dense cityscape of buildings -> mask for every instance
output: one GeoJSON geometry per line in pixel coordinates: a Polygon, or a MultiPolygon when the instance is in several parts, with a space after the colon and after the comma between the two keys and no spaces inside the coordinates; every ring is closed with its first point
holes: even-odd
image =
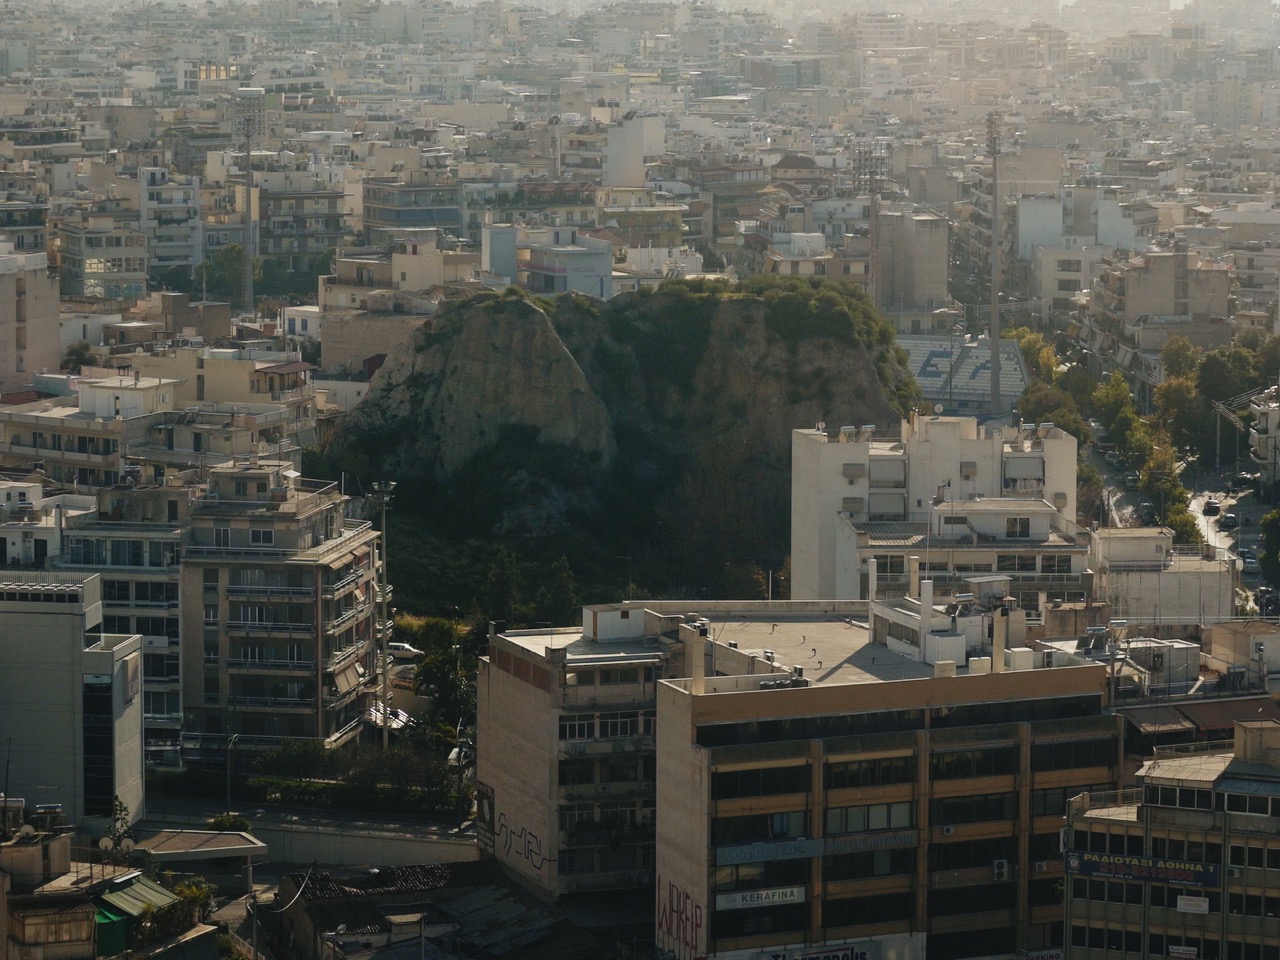
{"type": "MultiPolygon", "coordinates": [[[[452,769],[475,780],[475,840],[457,864],[390,868],[358,878],[283,876],[275,949],[290,957],[409,956],[642,956],[673,960],[957,960],[961,958],[1277,960],[1280,942],[1272,869],[1280,869],[1280,712],[1268,684],[1280,667],[1280,626],[1248,618],[1240,556],[1218,541],[1187,549],[1169,527],[1081,523],[1077,510],[1081,441],[1062,426],[1008,416],[1033,377],[1016,341],[985,338],[990,314],[1054,335],[1067,360],[1099,379],[1119,372],[1142,411],[1150,408],[1172,337],[1204,350],[1280,331],[1280,20],[1271,2],[932,3],[817,8],[776,0],[725,9],[709,3],[281,2],[0,5],[0,864],[0,960],[210,956],[214,931],[182,898],[122,865],[134,848],[199,875],[266,852],[247,832],[132,835],[147,812],[147,774],[191,768],[231,778],[281,746],[356,754],[399,738],[424,700],[394,660],[385,538],[373,518],[388,497],[305,476],[302,456],[369,392],[384,361],[446,302],[488,288],[612,298],[681,278],[819,277],[858,285],[890,325],[924,403],[899,423],[793,425],[788,600],[633,600],[583,607],[583,624],[493,625],[477,671],[474,769],[457,743],[452,769]],[[626,921],[596,940],[530,905],[619,904],[626,921]]],[[[1267,489],[1280,480],[1280,386],[1238,397],[1236,429],[1267,489]]]]}

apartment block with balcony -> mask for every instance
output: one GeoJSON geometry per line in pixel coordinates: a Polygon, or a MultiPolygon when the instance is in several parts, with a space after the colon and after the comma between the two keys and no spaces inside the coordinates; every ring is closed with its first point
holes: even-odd
{"type": "Polygon", "coordinates": [[[137,211],[138,227],[146,236],[149,273],[155,275],[176,268],[191,270],[203,260],[203,228],[200,209],[200,182],[198,178],[173,179],[167,169],[159,167],[139,167],[132,175],[118,174],[114,179],[116,195],[126,200],[130,208],[137,211]]]}
{"type": "Polygon", "coordinates": [[[0,199],[0,237],[8,238],[12,243],[16,253],[46,253],[48,236],[47,227],[48,203],[32,199],[0,199]]]}
{"type": "Polygon", "coordinates": [[[58,281],[50,274],[45,252],[24,252],[17,250],[0,228],[0,393],[17,390],[30,384],[32,376],[48,369],[57,370],[61,356],[58,281]]]}
{"type": "Polygon", "coordinates": [[[208,490],[195,502],[181,573],[183,710],[189,719],[183,734],[184,757],[207,760],[221,757],[229,736],[237,736],[237,751],[268,749],[287,739],[306,739],[334,748],[358,737],[373,706],[377,677],[376,643],[391,627],[377,620],[378,535],[368,522],[345,519],[345,498],[334,484],[300,478],[290,462],[252,457],[210,469],[208,490]]]}
{"type": "Polygon", "coordinates": [[[1238,560],[1232,553],[1212,546],[1173,544],[1173,531],[1165,527],[1121,527],[1092,530],[1090,566],[1096,571],[1095,598],[1107,602],[1113,616],[1162,624],[1195,625],[1227,620],[1235,615],[1236,590],[1239,580],[1238,560]]]}
{"type": "Polygon", "coordinates": [[[508,824],[513,833],[523,830],[541,848],[536,856],[514,856],[488,834],[486,847],[524,883],[546,896],[651,887],[653,880],[654,846],[655,683],[669,669],[670,645],[644,638],[645,610],[633,609],[634,625],[588,609],[585,629],[491,631],[488,655],[481,660],[478,684],[479,779],[491,801],[500,795],[504,818],[520,816],[508,824]]]}
{"type": "Polygon", "coordinates": [[[437,227],[460,235],[463,227],[462,189],[460,184],[443,172],[432,170],[407,170],[391,176],[366,178],[363,182],[363,219],[369,242],[376,245],[384,245],[406,237],[425,228],[437,227]]]}
{"type": "MultiPolygon", "coordinates": [[[[884,588],[907,585],[906,557],[924,553],[925,544],[943,536],[954,541],[952,553],[929,557],[928,565],[942,585],[944,573],[955,582],[986,567],[992,572],[1006,572],[1077,578],[1059,583],[1073,593],[1082,588],[1087,543],[1074,532],[1077,439],[1052,424],[980,428],[975,418],[913,415],[890,434],[878,433],[874,426],[794,430],[792,456],[792,596],[798,599],[865,599],[868,556],[895,542],[891,567],[880,566],[884,588]],[[1033,547],[1054,544],[1053,559],[1047,568],[1033,547]],[[968,514],[982,518],[979,542],[969,524],[968,514]],[[949,510],[964,518],[947,525],[939,518],[949,510]],[[1014,537],[1005,535],[1006,520],[1017,520],[1014,537]],[[966,535],[972,540],[966,550],[959,541],[966,535]]],[[[1026,589],[1043,595],[1054,577],[1045,577],[1026,589]]]]}
{"type": "Polygon", "coordinates": [[[68,298],[138,300],[146,294],[148,267],[146,234],[135,226],[136,221],[131,214],[100,212],[79,217],[55,220],[51,228],[51,247],[56,250],[62,296],[68,298]]]}
{"type": "Polygon", "coordinates": [[[1280,722],[1268,719],[1235,723],[1233,740],[1160,747],[1138,772],[1136,788],[1115,793],[1086,792],[1072,799],[1067,814],[1065,957],[1080,960],[1133,956],[1199,957],[1208,960],[1280,957],[1280,909],[1275,892],[1274,871],[1280,868],[1280,852],[1275,823],[1280,814],[1280,769],[1275,762],[1280,745],[1280,722]]]}
{"type": "Polygon", "coordinates": [[[129,443],[144,440],[151,426],[173,412],[174,388],[178,381],[134,375],[79,380],[77,397],[63,397],[0,408],[0,462],[8,466],[43,470],[53,481],[86,490],[122,483],[129,443]]]}

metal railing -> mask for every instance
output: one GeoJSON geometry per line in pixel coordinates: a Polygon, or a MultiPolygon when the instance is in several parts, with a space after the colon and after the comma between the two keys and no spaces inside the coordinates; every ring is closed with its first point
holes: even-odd
{"type": "Polygon", "coordinates": [[[227,705],[256,709],[277,708],[314,709],[316,705],[315,698],[284,697],[236,696],[227,696],[227,705]]]}
{"type": "Polygon", "coordinates": [[[288,671],[301,671],[314,672],[316,665],[315,660],[290,660],[258,659],[245,657],[229,658],[226,663],[229,668],[242,669],[288,671]]]}
{"type": "Polygon", "coordinates": [[[309,585],[305,586],[269,586],[238,584],[229,584],[226,592],[230,596],[258,596],[270,598],[296,598],[309,599],[314,597],[314,587],[309,585]]]}
{"type": "Polygon", "coordinates": [[[315,632],[315,623],[272,622],[239,620],[227,620],[226,625],[228,631],[256,634],[284,633],[289,634],[303,634],[310,635],[315,632]]]}

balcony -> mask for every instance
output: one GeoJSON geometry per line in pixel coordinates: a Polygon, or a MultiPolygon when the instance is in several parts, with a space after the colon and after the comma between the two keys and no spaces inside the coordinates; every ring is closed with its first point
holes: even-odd
{"type": "Polygon", "coordinates": [[[314,711],[316,705],[315,698],[257,696],[228,696],[226,701],[229,706],[254,710],[271,710],[278,709],[291,710],[314,711]]]}
{"type": "Polygon", "coordinates": [[[365,573],[365,570],[355,570],[350,574],[333,583],[323,585],[321,591],[321,598],[327,600],[335,600],[350,593],[361,581],[365,573]]]}
{"type": "Polygon", "coordinates": [[[261,598],[269,600],[298,599],[312,599],[315,595],[314,586],[272,586],[233,584],[227,587],[228,596],[243,598],[261,598]]]}
{"type": "Polygon", "coordinates": [[[377,584],[375,588],[375,598],[378,603],[391,603],[393,599],[394,587],[391,583],[385,584],[377,584]]]}
{"type": "Polygon", "coordinates": [[[588,800],[595,798],[639,798],[653,795],[656,786],[653,781],[626,781],[625,782],[560,785],[559,790],[559,799],[566,801],[588,800]]]}
{"type": "Polygon", "coordinates": [[[313,636],[315,629],[315,623],[297,622],[267,622],[247,620],[228,620],[226,624],[228,632],[251,634],[257,636],[271,636],[275,635],[292,636],[298,635],[313,636]]]}
{"type": "Polygon", "coordinates": [[[324,623],[324,631],[326,635],[334,635],[355,624],[361,615],[367,609],[367,604],[359,604],[344,612],[335,618],[324,623]]]}
{"type": "Polygon", "coordinates": [[[228,668],[233,670],[289,672],[304,673],[310,675],[315,672],[316,664],[314,660],[268,660],[267,659],[243,658],[230,658],[227,662],[228,668]]]}
{"type": "Polygon", "coordinates": [[[577,740],[560,742],[560,753],[567,757],[602,756],[617,754],[633,754],[643,752],[652,752],[655,748],[654,736],[637,734],[628,737],[602,740],[577,740]]]}

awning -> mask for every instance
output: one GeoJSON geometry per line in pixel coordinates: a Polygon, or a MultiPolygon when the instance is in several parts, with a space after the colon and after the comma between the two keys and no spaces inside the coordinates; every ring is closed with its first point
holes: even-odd
{"type": "Polygon", "coordinates": [[[1131,725],[1144,735],[1163,734],[1195,730],[1195,725],[1172,706],[1161,706],[1125,708],[1120,711],[1131,725]]]}
{"type": "Polygon", "coordinates": [[[1274,780],[1253,780],[1231,777],[1223,777],[1215,783],[1215,790],[1219,792],[1276,797],[1280,797],[1280,781],[1274,780]]]}
{"type": "Polygon", "coordinates": [[[127,915],[135,917],[141,916],[145,913],[164,908],[178,902],[179,898],[156,883],[140,875],[130,883],[102,895],[100,899],[111,906],[115,907],[127,915]]]}
{"type": "Polygon", "coordinates": [[[1280,720],[1280,708],[1269,697],[1230,698],[1179,704],[1178,709],[1202,731],[1232,731],[1237,720],[1280,720]]]}
{"type": "Polygon", "coordinates": [[[334,682],[340,694],[345,694],[360,683],[360,678],[356,662],[352,661],[334,675],[334,682]]]}

